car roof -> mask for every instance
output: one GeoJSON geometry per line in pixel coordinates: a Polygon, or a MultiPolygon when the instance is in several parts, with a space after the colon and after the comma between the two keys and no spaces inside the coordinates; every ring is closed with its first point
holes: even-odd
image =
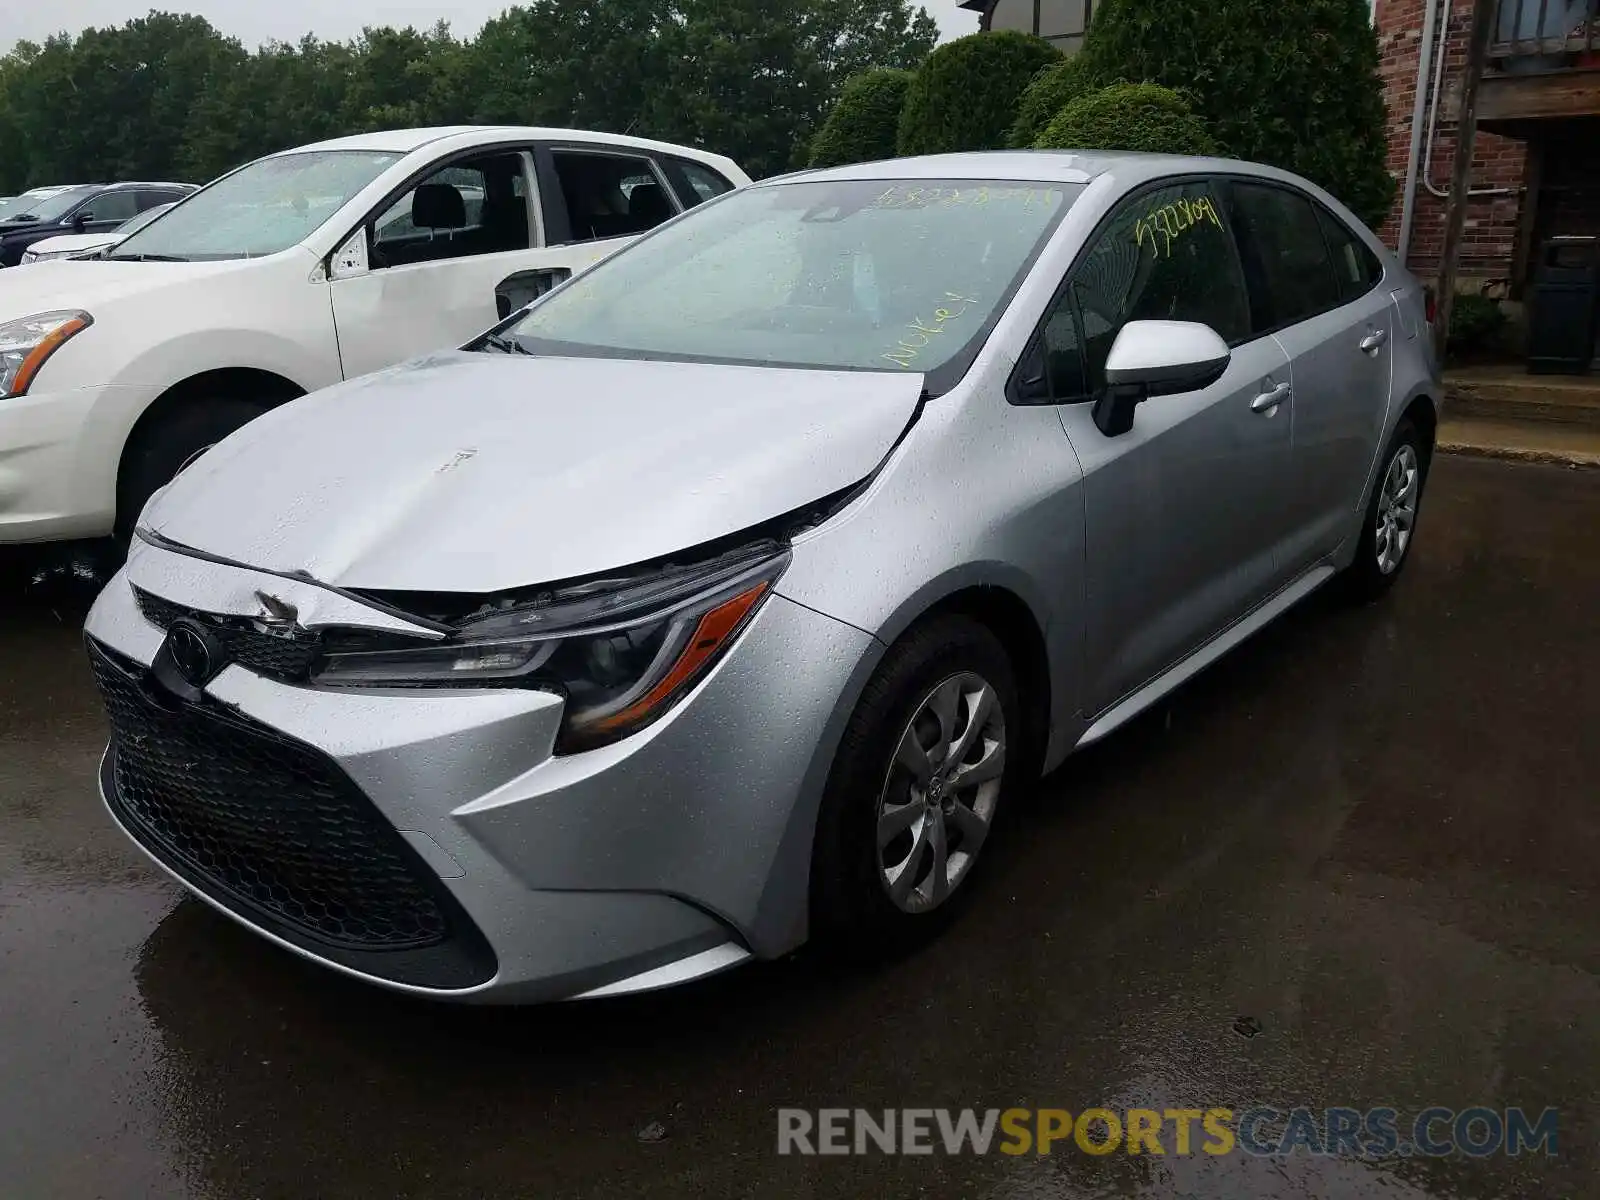
{"type": "Polygon", "coordinates": [[[312,151],[358,151],[411,153],[429,144],[449,138],[473,135],[483,136],[487,140],[508,140],[594,142],[700,155],[706,153],[688,147],[626,135],[566,128],[521,126],[464,125],[380,131],[337,138],[286,149],[272,156],[312,151]]]}
{"type": "Polygon", "coordinates": [[[1115,174],[1132,183],[1168,175],[1207,172],[1256,175],[1301,183],[1297,177],[1277,169],[1241,160],[1116,151],[1046,150],[968,152],[892,159],[803,172],[779,177],[783,180],[862,180],[904,178],[978,179],[1023,182],[1050,182],[1087,184],[1104,175],[1115,174]]]}
{"type": "Polygon", "coordinates": [[[173,188],[194,190],[198,186],[193,184],[174,181],[118,181],[110,183],[79,186],[97,187],[104,191],[132,188],[173,188]]]}

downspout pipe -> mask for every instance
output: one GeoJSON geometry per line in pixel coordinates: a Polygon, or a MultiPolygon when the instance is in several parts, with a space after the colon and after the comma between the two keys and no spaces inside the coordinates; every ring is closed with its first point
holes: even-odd
{"type": "MultiPolygon", "coordinates": [[[[1426,142],[1423,154],[1422,182],[1427,191],[1436,198],[1448,200],[1450,196],[1449,190],[1434,185],[1431,175],[1431,159],[1435,142],[1444,73],[1452,7],[1452,0],[1443,0],[1443,12],[1427,127],[1426,142]]],[[[1520,194],[1521,188],[1489,187],[1468,190],[1468,197],[1484,197],[1520,194]]]]}
{"type": "Polygon", "coordinates": [[[1415,212],[1415,202],[1428,98],[1428,76],[1434,51],[1435,29],[1439,0],[1425,0],[1423,29],[1421,37],[1411,132],[1397,251],[1402,264],[1407,263],[1415,212]]]}

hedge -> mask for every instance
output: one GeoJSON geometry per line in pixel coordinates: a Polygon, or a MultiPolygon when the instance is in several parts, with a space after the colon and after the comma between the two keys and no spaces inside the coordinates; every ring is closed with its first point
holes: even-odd
{"type": "Polygon", "coordinates": [[[1080,54],[1075,54],[1038,72],[1023,93],[1019,103],[1017,115],[1008,139],[1008,145],[1013,148],[1028,148],[1033,146],[1047,125],[1066,106],[1093,88],[1093,77],[1087,69],[1088,60],[1080,54]]]}
{"type": "Polygon", "coordinates": [[[1215,154],[1218,149],[1203,120],[1195,114],[1187,100],[1175,91],[1153,84],[1130,84],[1123,83],[1090,92],[1065,106],[1036,139],[1036,149],[1097,149],[1204,155],[1215,154]]]}
{"type": "Polygon", "coordinates": [[[993,31],[970,35],[936,47],[915,75],[907,94],[898,129],[897,152],[906,155],[1005,148],[1017,111],[1019,99],[1037,72],[1060,58],[1060,53],[1043,39],[1016,31],[993,31]]]}
{"type": "Polygon", "coordinates": [[[895,157],[899,119],[914,72],[890,68],[878,68],[855,74],[844,84],[838,99],[812,143],[809,164],[813,167],[826,167],[895,157]]]}
{"type": "Polygon", "coordinates": [[[1149,81],[1198,93],[1197,110],[1218,143],[1234,156],[1284,167],[1328,188],[1372,227],[1381,223],[1393,198],[1394,184],[1386,169],[1386,115],[1377,70],[1380,56],[1366,0],[1212,0],[1104,0],[1096,6],[1083,52],[1097,78],[1149,81]]]}

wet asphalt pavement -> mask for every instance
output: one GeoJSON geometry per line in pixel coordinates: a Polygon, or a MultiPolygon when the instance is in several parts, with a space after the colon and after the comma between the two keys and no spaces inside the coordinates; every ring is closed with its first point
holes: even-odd
{"type": "Polygon", "coordinates": [[[411,1002],[323,972],[242,932],[165,881],[113,832],[94,794],[103,727],[78,640],[84,587],[58,578],[0,599],[0,1197],[31,1197],[1058,1196],[1579,1197],[1600,1189],[1600,473],[1445,458],[1437,465],[1409,574],[1385,603],[1354,611],[1317,597],[1154,712],[1051,777],[997,840],[966,919],[917,957],[871,972],[837,970],[804,954],[674,993],[582,1006],[482,1011],[411,1002]],[[1560,1108],[1560,1157],[1393,1159],[1108,1156],[779,1158],[777,1107],[1248,1107],[1252,1105],[1560,1108]]]}

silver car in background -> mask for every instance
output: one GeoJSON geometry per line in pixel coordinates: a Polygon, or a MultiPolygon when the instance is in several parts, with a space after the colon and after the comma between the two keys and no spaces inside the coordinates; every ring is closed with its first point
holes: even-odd
{"type": "Polygon", "coordinates": [[[1238,161],[1026,152],[910,159],[803,174],[747,187],[691,211],[551,293],[471,346],[342,384],[267,414],[196,460],[145,509],[130,556],[89,614],[87,647],[114,729],[100,778],[110,814],[153,859],[206,901],[271,940],[343,972],[416,994],[499,1002],[599,996],[657,988],[790,951],[812,937],[874,955],[926,938],[966,899],[991,828],[1019,787],[1125,722],[1325,582],[1371,598],[1394,583],[1412,546],[1440,396],[1419,286],[1338,201],[1300,178],[1238,161]]]}

